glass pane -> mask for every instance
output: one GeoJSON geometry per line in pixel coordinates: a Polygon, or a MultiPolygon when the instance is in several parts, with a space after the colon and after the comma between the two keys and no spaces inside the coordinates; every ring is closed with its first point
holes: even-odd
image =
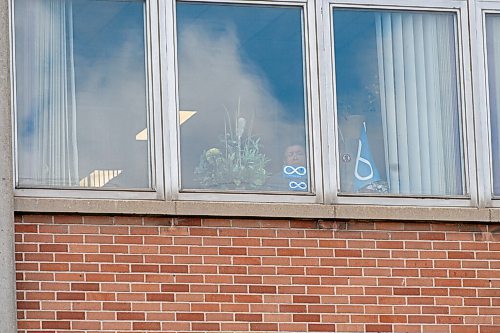
{"type": "Polygon", "coordinates": [[[257,6],[187,3],[177,3],[179,88],[180,101],[179,112],[180,125],[181,181],[182,189],[207,189],[217,191],[248,191],[309,192],[309,182],[306,123],[302,18],[302,8],[286,6],[257,6]]]}
{"type": "Polygon", "coordinates": [[[145,59],[144,20],[144,1],[44,0],[15,0],[16,99],[17,113],[18,186],[25,187],[138,188],[151,188],[148,148],[145,59]]]}
{"type": "Polygon", "coordinates": [[[450,13],[438,13],[337,9],[333,11],[334,49],[335,58],[340,178],[340,191],[346,193],[364,193],[410,195],[459,195],[464,193],[464,177],[461,140],[455,28],[455,15],[450,13]]]}
{"type": "Polygon", "coordinates": [[[487,47],[488,69],[489,97],[491,132],[492,161],[493,173],[493,195],[500,195],[500,108],[500,23],[500,15],[492,14],[486,15],[486,33],[487,47]]]}

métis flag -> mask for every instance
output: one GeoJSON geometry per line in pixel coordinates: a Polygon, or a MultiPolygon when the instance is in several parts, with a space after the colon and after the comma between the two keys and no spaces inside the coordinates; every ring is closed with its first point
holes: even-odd
{"type": "Polygon", "coordinates": [[[370,184],[377,181],[381,180],[380,176],[373,159],[368,142],[366,127],[366,125],[363,121],[363,126],[360,137],[358,145],[358,149],[355,163],[354,176],[354,190],[358,191],[370,184]]]}

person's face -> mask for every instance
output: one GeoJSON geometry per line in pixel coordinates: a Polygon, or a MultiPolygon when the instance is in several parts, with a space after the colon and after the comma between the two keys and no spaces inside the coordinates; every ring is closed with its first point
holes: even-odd
{"type": "Polygon", "coordinates": [[[293,145],[288,147],[285,151],[284,157],[284,161],[286,165],[296,165],[305,166],[306,164],[306,159],[305,152],[303,147],[298,145],[293,145]]]}

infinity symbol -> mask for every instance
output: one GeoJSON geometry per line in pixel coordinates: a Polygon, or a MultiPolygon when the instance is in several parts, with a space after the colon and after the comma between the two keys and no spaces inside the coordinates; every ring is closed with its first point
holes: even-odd
{"type": "Polygon", "coordinates": [[[307,184],[304,182],[298,182],[293,181],[289,182],[289,188],[292,189],[297,189],[306,190],[307,188],[307,184]]]}
{"type": "Polygon", "coordinates": [[[286,166],[284,166],[283,170],[284,174],[289,175],[297,175],[302,176],[306,175],[307,171],[305,167],[301,166],[295,167],[288,165],[286,166]]]}

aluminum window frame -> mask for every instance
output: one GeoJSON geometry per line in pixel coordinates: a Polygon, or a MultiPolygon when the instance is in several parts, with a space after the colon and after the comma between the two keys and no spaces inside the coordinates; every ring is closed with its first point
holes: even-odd
{"type": "Polygon", "coordinates": [[[468,16],[467,1],[451,1],[379,0],[344,0],[340,1],[330,0],[323,0],[317,4],[318,17],[322,18],[321,28],[324,33],[322,49],[324,53],[320,63],[326,84],[321,86],[322,108],[327,117],[327,124],[322,124],[325,128],[323,151],[325,155],[326,165],[331,166],[329,170],[335,170],[335,178],[329,177],[329,193],[326,197],[329,204],[352,204],[404,206],[425,206],[440,207],[444,206],[463,207],[474,207],[478,205],[478,184],[476,178],[476,165],[472,95],[468,16]],[[337,127],[337,116],[335,64],[333,49],[334,42],[333,29],[333,10],[336,8],[376,10],[420,11],[454,13],[456,25],[455,30],[457,64],[457,85],[460,111],[461,140],[464,186],[465,194],[453,196],[393,195],[366,195],[357,193],[349,194],[339,193],[339,169],[337,127]],[[330,148],[334,142],[334,149],[330,148]]]}
{"type": "Polygon", "coordinates": [[[160,65],[156,46],[154,41],[158,39],[158,15],[157,2],[153,0],[136,0],[144,3],[144,38],[146,89],[146,101],[148,132],[148,159],[151,188],[104,188],[52,187],[47,186],[39,187],[18,187],[18,159],[16,85],[15,36],[15,0],[10,0],[10,33],[11,37],[10,46],[12,51],[10,56],[11,66],[11,101],[12,119],[13,165],[14,175],[13,179],[14,195],[18,197],[38,197],[63,198],[108,199],[161,200],[165,198],[163,170],[163,156],[161,152],[162,140],[161,124],[160,83],[159,71],[160,65]]]}
{"type": "Polygon", "coordinates": [[[475,5],[470,8],[475,11],[471,15],[471,25],[476,26],[476,33],[471,36],[473,43],[473,48],[477,53],[477,57],[473,57],[475,67],[474,76],[474,82],[476,89],[476,115],[477,151],[479,158],[478,176],[481,186],[479,193],[480,197],[480,207],[500,207],[500,196],[493,193],[493,162],[492,135],[489,84],[488,54],[487,45],[486,16],[490,14],[500,15],[500,1],[492,0],[487,1],[474,1],[475,5]]]}
{"type": "MultiPolygon", "coordinates": [[[[321,218],[416,219],[500,221],[500,211],[483,207],[500,207],[500,197],[492,197],[492,177],[490,132],[484,130],[485,123],[489,126],[489,112],[487,108],[487,77],[484,20],[484,13],[490,11],[500,14],[500,1],[452,0],[387,0],[182,0],[186,2],[245,5],[293,6],[302,8],[303,26],[305,103],[307,110],[307,128],[312,194],[278,194],[274,192],[248,193],[218,193],[214,191],[182,191],[180,185],[180,144],[178,110],[176,0],[145,0],[145,36],[147,82],[152,184],[155,189],[147,190],[73,188],[69,189],[14,189],[17,211],[114,213],[231,216],[252,216],[321,218]],[[401,195],[369,196],[358,194],[339,194],[337,119],[333,45],[332,8],[454,12],[456,16],[457,85],[459,94],[464,181],[468,194],[461,196],[405,196],[401,195]],[[448,217],[454,212],[468,212],[460,217],[448,217]]],[[[15,53],[13,37],[11,43],[11,90],[14,148],[13,167],[17,168],[17,131],[15,95],[15,53]]],[[[10,0],[11,37],[14,36],[14,0],[10,0]]]]}
{"type": "Polygon", "coordinates": [[[319,96],[318,92],[317,71],[316,25],[313,0],[184,0],[179,2],[188,2],[210,4],[278,6],[289,6],[302,9],[302,14],[304,69],[304,77],[307,138],[309,157],[309,163],[311,171],[310,184],[311,192],[294,194],[271,192],[239,192],[235,191],[219,192],[212,190],[190,189],[182,190],[181,185],[180,174],[181,170],[180,165],[180,134],[178,114],[179,101],[178,88],[177,45],[176,17],[175,13],[177,1],[170,0],[164,3],[165,7],[162,11],[166,18],[166,39],[160,43],[167,46],[164,58],[167,62],[165,67],[170,68],[170,72],[163,72],[166,78],[163,89],[171,92],[168,99],[164,100],[166,107],[163,112],[167,114],[164,125],[171,134],[165,144],[165,154],[171,162],[168,181],[170,185],[170,194],[166,196],[172,200],[190,201],[197,200],[203,201],[244,202],[302,203],[323,203],[323,198],[320,139],[320,133],[315,129],[319,128],[319,96]],[[175,99],[171,94],[175,90],[175,99]]]}

